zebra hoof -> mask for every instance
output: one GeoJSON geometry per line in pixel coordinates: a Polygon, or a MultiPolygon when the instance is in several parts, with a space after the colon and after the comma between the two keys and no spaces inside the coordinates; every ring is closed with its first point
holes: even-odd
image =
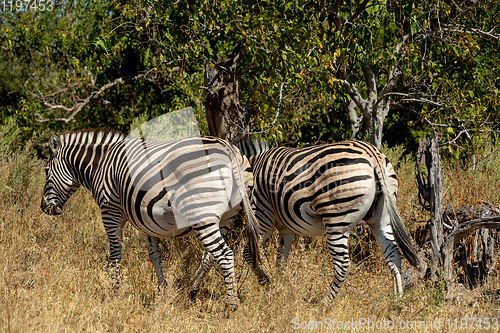
{"type": "Polygon", "coordinates": [[[265,286],[269,285],[270,281],[269,277],[267,275],[263,275],[263,276],[258,277],[258,282],[261,286],[265,286]]]}
{"type": "Polygon", "coordinates": [[[166,290],[167,286],[166,282],[164,281],[160,283],[159,283],[157,288],[157,292],[160,293],[164,292],[166,290]]]}
{"type": "Polygon", "coordinates": [[[199,291],[198,289],[194,289],[190,291],[188,297],[190,302],[194,302],[199,291]]]}
{"type": "Polygon", "coordinates": [[[320,303],[324,305],[330,305],[334,302],[335,298],[335,296],[332,297],[331,295],[325,295],[320,302],[319,299],[320,298],[310,299],[316,303],[320,303]]]}
{"type": "Polygon", "coordinates": [[[224,312],[224,316],[225,318],[229,318],[231,314],[235,312],[238,308],[239,304],[237,303],[230,303],[229,305],[228,303],[226,310],[224,312]]]}

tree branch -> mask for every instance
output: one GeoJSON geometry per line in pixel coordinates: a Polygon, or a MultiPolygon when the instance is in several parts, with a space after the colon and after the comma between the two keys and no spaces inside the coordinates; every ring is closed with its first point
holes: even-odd
{"type": "Polygon", "coordinates": [[[488,32],[484,31],[475,28],[471,28],[463,25],[461,25],[441,24],[441,30],[446,31],[467,34],[479,35],[489,37],[498,40],[500,39],[500,34],[496,34],[492,32],[494,30],[492,30],[488,32]]]}
{"type": "Polygon", "coordinates": [[[347,73],[348,69],[346,65],[344,65],[337,71],[337,75],[340,79],[343,85],[351,99],[355,102],[359,109],[362,110],[365,108],[366,101],[365,100],[361,95],[359,91],[354,83],[349,77],[347,73]]]}
{"type": "Polygon", "coordinates": [[[45,96],[40,93],[39,95],[32,92],[28,90],[28,94],[38,101],[47,108],[46,111],[63,110],[70,114],[68,117],[50,118],[43,118],[39,113],[35,114],[40,118],[34,120],[40,123],[54,121],[61,121],[68,122],[74,119],[74,118],[82,109],[84,107],[92,101],[99,97],[102,93],[118,84],[123,83],[129,82],[135,80],[145,77],[154,71],[150,70],[146,72],[132,77],[121,77],[113,81],[106,84],[99,89],[92,92],[88,97],[77,103],[71,107],[59,104],[53,104],[47,101],[45,96]]]}
{"type": "Polygon", "coordinates": [[[240,133],[244,135],[249,135],[260,134],[264,133],[268,131],[274,127],[278,117],[280,113],[280,108],[282,101],[282,94],[285,84],[282,82],[280,86],[280,92],[278,104],[276,113],[274,118],[272,121],[271,125],[269,125],[267,129],[262,129],[258,131],[245,133],[240,133]]]}
{"type": "Polygon", "coordinates": [[[465,130],[460,131],[456,137],[454,139],[447,142],[441,143],[439,146],[441,147],[447,145],[453,144],[462,134],[466,134],[469,139],[470,139],[470,136],[467,129],[463,129],[465,130]]]}

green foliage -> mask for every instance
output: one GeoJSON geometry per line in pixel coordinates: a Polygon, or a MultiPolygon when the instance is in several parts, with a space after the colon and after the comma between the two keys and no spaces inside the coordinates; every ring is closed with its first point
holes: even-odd
{"type": "Polygon", "coordinates": [[[423,118],[401,108],[392,110],[384,125],[385,138],[391,145],[404,144],[408,152],[415,151],[418,138],[431,132],[423,117],[434,123],[449,124],[449,128],[437,127],[441,140],[452,143],[442,152],[449,158],[467,158],[486,142],[495,139],[500,121],[498,75],[500,68],[498,40],[480,32],[494,33],[500,4],[494,0],[456,5],[439,2],[390,2],[386,4],[370,1],[352,5],[341,2],[338,6],[320,1],[189,1],[163,2],[146,0],[126,1],[85,1],[61,2],[51,11],[2,13],[0,24],[0,114],[3,118],[14,117],[25,141],[37,130],[61,131],[88,128],[111,128],[126,131],[137,116],[151,119],[170,111],[193,106],[203,134],[207,134],[204,116],[203,61],[213,64],[228,56],[236,43],[243,44],[243,52],[237,68],[241,102],[254,117],[253,130],[258,131],[267,129],[275,117],[279,105],[280,111],[274,127],[262,134],[266,138],[295,145],[350,139],[350,125],[346,107],[349,98],[338,74],[342,66],[349,69],[356,87],[364,97],[370,95],[362,69],[369,65],[375,76],[378,93],[388,83],[391,67],[397,64],[401,76],[393,90],[408,97],[392,96],[391,102],[417,111],[423,118]],[[71,122],[37,122],[42,119],[67,118],[78,103],[95,94],[71,122]],[[118,78],[127,79],[137,76],[141,78],[114,85],[108,89],[98,91],[118,78]],[[476,33],[466,32],[464,27],[472,27],[476,33]]]}
{"type": "Polygon", "coordinates": [[[13,151],[17,148],[17,140],[19,139],[20,131],[14,118],[13,117],[9,117],[5,119],[4,123],[0,125],[0,162],[7,160],[11,155],[13,151]]]}
{"type": "Polygon", "coordinates": [[[21,136],[21,132],[18,127],[16,122],[12,117],[7,119],[0,127],[0,163],[10,159],[9,173],[5,184],[0,184],[0,193],[9,199],[10,204],[16,204],[20,203],[26,194],[31,189],[34,170],[39,167],[35,150],[33,148],[33,142],[29,142],[25,145],[19,145],[19,140],[21,136]]]}
{"type": "Polygon", "coordinates": [[[144,114],[141,114],[137,117],[133,119],[130,125],[130,132],[131,132],[137,129],[140,129],[141,125],[147,122],[148,120],[148,116],[146,113],[142,113],[144,114]]]}
{"type": "Polygon", "coordinates": [[[6,189],[12,203],[20,202],[21,200],[30,189],[32,184],[32,178],[34,173],[34,169],[39,167],[39,163],[37,160],[36,155],[30,143],[15,155],[9,174],[6,185],[6,189]]]}
{"type": "Polygon", "coordinates": [[[430,284],[427,290],[431,302],[429,305],[433,306],[435,308],[441,307],[445,300],[446,290],[446,282],[444,278],[444,276],[440,275],[438,280],[436,283],[430,284]]]}
{"type": "Polygon", "coordinates": [[[14,117],[7,117],[0,126],[0,166],[7,161],[9,166],[9,173],[5,183],[0,184],[0,195],[5,196],[10,203],[16,205],[22,202],[27,192],[31,190],[33,184],[34,170],[40,166],[37,160],[36,152],[33,148],[35,141],[31,140],[24,144],[22,138],[23,133],[14,117]]]}

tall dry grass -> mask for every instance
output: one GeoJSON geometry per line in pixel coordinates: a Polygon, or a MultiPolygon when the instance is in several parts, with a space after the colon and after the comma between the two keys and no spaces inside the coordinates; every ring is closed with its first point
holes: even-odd
{"type": "MultiPolygon", "coordinates": [[[[479,290],[472,291],[464,290],[453,302],[444,300],[444,283],[422,282],[398,299],[390,295],[392,281],[379,250],[369,233],[360,232],[349,239],[354,261],[347,282],[333,304],[325,306],[318,303],[331,280],[332,266],[323,238],[295,238],[285,271],[280,275],[275,266],[276,236],[263,249],[263,266],[270,275],[272,283],[267,287],[260,287],[244,262],[242,254],[244,243],[242,231],[234,231],[230,238],[230,245],[235,253],[241,307],[235,312],[228,314],[225,307],[225,290],[219,269],[212,269],[202,285],[199,296],[193,304],[187,300],[188,285],[201,258],[202,248],[197,239],[163,240],[161,244],[167,287],[159,293],[153,268],[148,259],[143,236],[132,227],[126,226],[120,289],[113,291],[110,287],[108,260],[109,250],[99,211],[88,191],[81,189],[69,200],[61,216],[46,216],[39,207],[44,180],[43,168],[38,163],[22,169],[19,164],[0,167],[0,332],[199,332],[289,332],[298,327],[314,328],[327,332],[332,319],[357,326],[346,331],[379,331],[375,325],[372,330],[359,324],[372,322],[384,331],[406,325],[422,332],[455,331],[447,326],[460,328],[462,318],[499,318],[498,306],[485,300],[479,290]]],[[[474,172],[462,170],[452,165],[444,167],[445,203],[451,202],[455,207],[483,200],[499,204],[498,182],[499,166],[497,161],[474,172]]],[[[418,205],[413,177],[413,163],[402,160],[399,165],[400,190],[397,202],[412,233],[429,217],[418,205]]],[[[500,277],[495,273],[487,287],[500,288],[500,277]]],[[[397,150],[389,154],[392,161],[397,158],[397,150]]],[[[468,327],[467,331],[480,331],[479,327],[468,327]]],[[[31,158],[18,156],[18,161],[31,158]]]]}

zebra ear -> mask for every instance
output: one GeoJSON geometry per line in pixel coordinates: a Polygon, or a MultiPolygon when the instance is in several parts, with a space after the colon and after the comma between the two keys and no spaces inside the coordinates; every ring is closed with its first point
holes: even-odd
{"type": "Polygon", "coordinates": [[[49,139],[49,144],[51,156],[53,156],[57,154],[61,147],[61,142],[58,136],[59,135],[54,134],[53,133],[49,139]]]}

